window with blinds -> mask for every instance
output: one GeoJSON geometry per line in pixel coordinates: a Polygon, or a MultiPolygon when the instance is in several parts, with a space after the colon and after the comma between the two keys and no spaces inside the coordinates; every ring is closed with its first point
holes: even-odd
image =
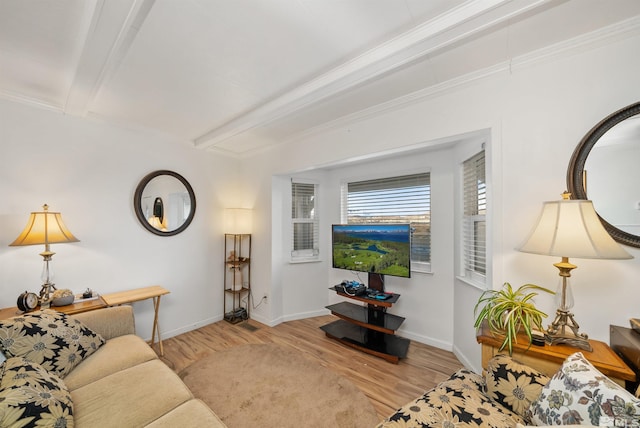
{"type": "Polygon", "coordinates": [[[463,244],[464,276],[472,281],[484,284],[486,275],[486,191],[485,168],[485,151],[478,153],[463,163],[463,244]]]}
{"type": "Polygon", "coordinates": [[[421,173],[409,175],[347,183],[342,186],[342,219],[350,224],[363,223],[410,223],[412,232],[411,241],[411,256],[412,270],[429,270],[431,250],[430,199],[430,173],[421,173]]]}
{"type": "Polygon", "coordinates": [[[319,240],[319,221],[316,203],[317,184],[309,183],[292,182],[292,209],[291,213],[292,219],[292,234],[291,255],[292,259],[301,259],[316,258],[319,254],[318,242],[319,240]]]}

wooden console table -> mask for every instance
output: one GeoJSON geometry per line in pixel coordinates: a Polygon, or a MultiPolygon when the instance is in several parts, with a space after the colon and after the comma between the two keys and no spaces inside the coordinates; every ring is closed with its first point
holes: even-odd
{"type": "MultiPolygon", "coordinates": [[[[69,305],[63,306],[51,307],[51,309],[70,315],[94,310],[107,307],[107,305],[100,296],[98,298],[76,302],[69,305]]],[[[21,315],[24,313],[15,306],[6,308],[0,309],[0,318],[2,320],[21,315]]],[[[36,310],[41,309],[38,306],[36,310]]]]}
{"type": "MultiPolygon", "coordinates": [[[[154,347],[157,334],[158,343],[160,351],[160,355],[164,355],[163,347],[158,324],[158,316],[161,296],[171,292],[160,286],[151,286],[143,288],[101,295],[96,299],[86,300],[75,302],[70,305],[53,307],[51,309],[70,315],[94,310],[111,306],[117,306],[153,298],[154,316],[150,346],[154,347]]],[[[24,314],[17,307],[0,308],[0,320],[18,316],[24,314]]],[[[40,309],[39,306],[36,310],[40,309]]]]}
{"type": "Polygon", "coordinates": [[[149,299],[153,299],[154,315],[150,345],[153,349],[156,335],[157,335],[160,354],[162,357],[164,354],[163,347],[158,324],[158,316],[161,296],[170,293],[170,292],[161,286],[156,286],[158,285],[126,291],[107,294],[101,296],[107,306],[116,306],[124,304],[129,304],[135,302],[149,299]]]}
{"type": "MultiPolygon", "coordinates": [[[[513,357],[522,363],[534,368],[550,377],[556,373],[566,358],[576,352],[582,352],[585,358],[602,373],[621,386],[625,388],[625,381],[636,381],[636,375],[614,351],[604,342],[593,340],[589,340],[593,350],[592,352],[561,344],[540,346],[534,345],[529,346],[528,339],[525,334],[518,334],[518,343],[513,343],[513,357]]],[[[482,366],[486,369],[489,360],[495,355],[501,353],[508,353],[507,349],[499,350],[504,338],[491,332],[485,322],[477,334],[477,340],[482,346],[482,366]]]]}
{"type": "Polygon", "coordinates": [[[329,289],[336,291],[338,295],[366,303],[366,307],[347,302],[343,302],[327,306],[332,313],[341,319],[320,327],[326,335],[346,345],[397,364],[400,358],[406,357],[410,341],[406,338],[398,337],[394,333],[406,319],[386,312],[387,308],[391,307],[401,295],[395,293],[389,298],[385,300],[370,299],[365,296],[354,296],[338,291],[334,286],[329,289]]]}

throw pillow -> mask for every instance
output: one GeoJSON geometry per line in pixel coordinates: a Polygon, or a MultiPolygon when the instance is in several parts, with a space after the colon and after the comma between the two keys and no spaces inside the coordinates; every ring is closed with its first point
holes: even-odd
{"type": "Polygon", "coordinates": [[[572,424],[614,426],[635,426],[640,419],[640,401],[620,386],[613,382],[591,365],[581,352],[577,352],[567,358],[561,367],[548,384],[543,388],[539,398],[531,406],[531,419],[535,425],[563,425],[572,424]]]}
{"type": "Polygon", "coordinates": [[[64,377],[85,358],[89,356],[106,342],[99,334],[92,331],[79,321],[60,312],[47,309],[44,310],[0,321],[0,346],[4,351],[7,357],[22,357],[39,364],[46,370],[53,371],[60,376],[64,377]]]}
{"type": "Polygon", "coordinates": [[[70,393],[61,379],[53,373],[48,372],[40,366],[23,358],[12,357],[5,361],[1,368],[2,376],[0,383],[0,427],[65,427],[70,428],[74,426],[72,401],[70,393]]]}
{"type": "Polygon", "coordinates": [[[527,411],[533,401],[537,399],[544,385],[549,381],[549,377],[542,373],[503,354],[500,354],[493,357],[488,363],[485,377],[487,394],[493,401],[507,408],[517,414],[521,416],[527,421],[527,411]]]}

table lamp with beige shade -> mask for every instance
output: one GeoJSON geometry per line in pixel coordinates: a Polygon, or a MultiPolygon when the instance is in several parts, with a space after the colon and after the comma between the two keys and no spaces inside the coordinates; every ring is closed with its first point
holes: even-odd
{"type": "Polygon", "coordinates": [[[45,249],[40,255],[44,258],[44,263],[41,278],[44,282],[39,293],[41,307],[48,307],[50,303],[52,291],[56,289],[53,281],[53,271],[50,263],[53,255],[55,254],[50,248],[51,244],[78,242],[80,241],[71,233],[62,220],[60,212],[48,212],[48,204],[44,204],[43,211],[37,212],[32,212],[25,228],[10,246],[45,245],[45,249]]]}

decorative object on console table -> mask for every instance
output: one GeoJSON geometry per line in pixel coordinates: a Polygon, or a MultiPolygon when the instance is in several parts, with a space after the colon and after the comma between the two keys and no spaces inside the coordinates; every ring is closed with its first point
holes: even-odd
{"type": "Polygon", "coordinates": [[[517,332],[524,332],[528,338],[527,343],[532,344],[534,337],[534,330],[543,331],[542,318],[548,315],[536,308],[531,300],[537,295],[536,291],[542,291],[554,294],[551,290],[532,284],[524,284],[514,291],[510,283],[506,282],[500,290],[485,290],[480,297],[474,309],[474,316],[478,315],[473,326],[478,330],[485,321],[492,332],[502,334],[504,338],[500,350],[507,347],[511,356],[513,348],[512,342],[517,341],[517,332]],[[480,305],[484,305],[482,309],[478,312],[480,305]]]}
{"type": "Polygon", "coordinates": [[[64,306],[72,304],[75,298],[75,297],[72,291],[68,289],[59,289],[53,292],[51,302],[51,306],[64,306]]]}
{"type": "Polygon", "coordinates": [[[562,261],[553,265],[559,269],[560,280],[556,300],[558,306],[555,319],[548,328],[545,335],[548,343],[553,344],[563,343],[586,350],[592,350],[587,335],[579,332],[579,327],[571,311],[574,302],[569,282],[571,270],[577,267],[569,262],[569,257],[596,259],[628,259],[632,258],[606,231],[593,207],[592,202],[587,200],[570,200],[570,193],[564,192],[562,200],[545,202],[540,216],[533,231],[519,250],[524,252],[562,257],[562,261]]]}
{"type": "Polygon", "coordinates": [[[50,305],[51,294],[56,288],[53,282],[53,272],[50,262],[55,253],[50,250],[50,244],[80,242],[67,228],[63,223],[60,212],[48,212],[48,204],[44,204],[42,212],[32,212],[25,228],[10,246],[45,245],[45,249],[40,255],[44,258],[44,263],[41,278],[44,282],[39,293],[41,308],[48,308],[50,305]]]}
{"type": "Polygon", "coordinates": [[[390,293],[390,297],[380,300],[363,295],[355,295],[347,294],[334,286],[329,289],[336,291],[338,295],[366,303],[366,307],[347,302],[343,302],[325,307],[341,319],[320,327],[326,335],[346,345],[397,364],[400,358],[406,357],[410,341],[408,339],[396,336],[395,332],[406,319],[386,312],[399,298],[400,294],[390,293]]]}
{"type": "Polygon", "coordinates": [[[250,282],[251,240],[251,221],[252,213],[251,209],[234,208],[225,210],[225,249],[224,253],[226,257],[224,273],[224,319],[229,322],[236,323],[248,319],[250,315],[251,286],[250,282]]]}

